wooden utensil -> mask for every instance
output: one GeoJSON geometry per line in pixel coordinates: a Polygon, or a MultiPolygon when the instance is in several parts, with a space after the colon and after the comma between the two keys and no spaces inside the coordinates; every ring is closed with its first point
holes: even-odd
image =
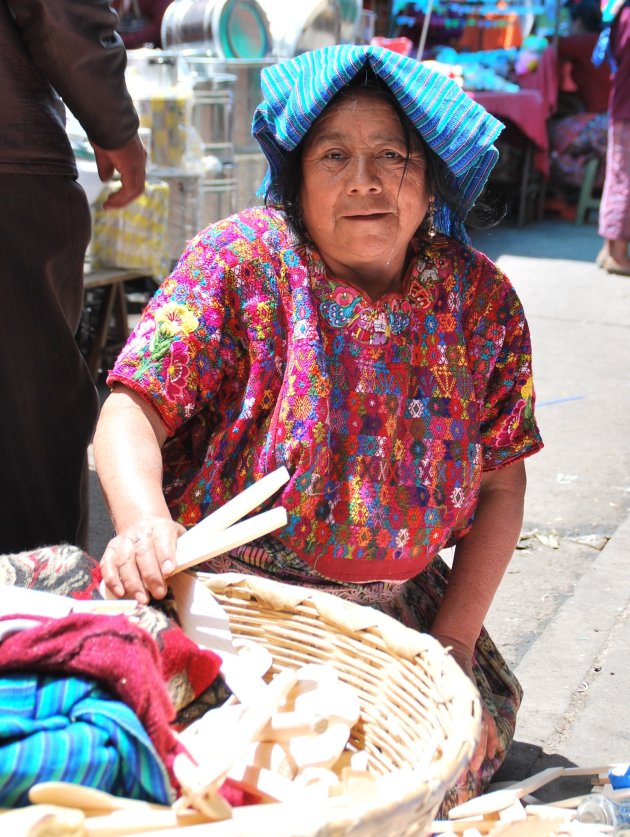
{"type": "MultiPolygon", "coordinates": [[[[230,689],[243,704],[250,704],[267,688],[254,663],[252,648],[247,655],[241,656],[234,644],[227,613],[204,584],[193,573],[179,573],[169,578],[169,585],[174,594],[181,626],[184,632],[201,647],[212,650],[222,658],[221,671],[230,689]]],[[[189,735],[196,734],[205,717],[221,710],[213,710],[189,728],[189,735]]],[[[271,662],[271,656],[262,650],[262,654],[271,662]]]]}
{"type": "Polygon", "coordinates": [[[229,742],[229,746],[208,747],[207,751],[195,770],[192,769],[190,759],[182,754],[177,756],[174,763],[175,773],[185,792],[176,805],[190,806],[206,814],[207,805],[213,798],[234,764],[241,759],[249,746],[296,682],[296,671],[287,669],[279,673],[256,699],[255,703],[248,705],[231,725],[222,729],[222,734],[229,742]]]}
{"type": "MultiPolygon", "coordinates": [[[[288,519],[286,511],[283,507],[277,507],[235,524],[224,530],[214,532],[200,540],[190,541],[181,546],[181,542],[188,532],[181,536],[178,540],[175,560],[176,566],[170,576],[229,551],[258,538],[286,525],[288,519]]],[[[193,532],[194,527],[188,533],[193,532]]]]}
{"type": "Polygon", "coordinates": [[[282,466],[254,483],[190,529],[178,539],[176,556],[177,572],[228,551],[285,525],[287,521],[286,513],[281,506],[236,523],[259,506],[276,492],[289,480],[290,476],[286,468],[282,466]]]}
{"type": "Polygon", "coordinates": [[[132,809],[160,811],[171,811],[170,807],[141,800],[119,797],[96,788],[68,782],[51,781],[34,784],[29,791],[29,798],[32,803],[55,805],[63,807],[80,809],[86,811],[111,811],[127,809],[132,809]]]}
{"type": "Polygon", "coordinates": [[[176,811],[168,807],[164,811],[129,808],[128,809],[112,811],[107,814],[87,817],[84,822],[84,826],[87,837],[124,837],[128,835],[144,833],[149,830],[179,828],[209,822],[208,818],[197,811],[189,810],[176,811]]]}
{"type": "Polygon", "coordinates": [[[3,812],[0,816],[0,828],[4,837],[28,837],[32,835],[57,834],[66,837],[86,837],[85,822],[85,816],[83,812],[74,808],[51,805],[41,805],[37,804],[3,812]]]}
{"type": "Polygon", "coordinates": [[[499,790],[473,798],[462,804],[454,807],[449,812],[449,819],[456,819],[462,817],[487,814],[502,810],[563,774],[565,767],[552,767],[544,770],[526,779],[499,790]]]}
{"type": "MultiPolygon", "coordinates": [[[[357,696],[351,687],[339,681],[337,674],[331,666],[312,664],[308,664],[297,670],[297,683],[287,698],[284,709],[313,717],[323,717],[327,722],[326,728],[320,733],[310,732],[292,736],[283,745],[300,770],[308,766],[331,768],[338,759],[346,746],[351,728],[357,721],[360,715],[360,704],[357,696]]],[[[277,717],[282,718],[282,710],[277,717]]]]}
{"type": "MultiPolygon", "coordinates": [[[[176,548],[175,569],[167,576],[171,579],[174,575],[267,534],[286,525],[288,519],[285,509],[280,506],[253,516],[238,523],[236,522],[260,505],[291,478],[286,468],[282,466],[251,485],[198,523],[178,538],[176,548]]],[[[116,598],[102,581],[100,585],[100,592],[104,599],[111,600],[116,598]]]]}

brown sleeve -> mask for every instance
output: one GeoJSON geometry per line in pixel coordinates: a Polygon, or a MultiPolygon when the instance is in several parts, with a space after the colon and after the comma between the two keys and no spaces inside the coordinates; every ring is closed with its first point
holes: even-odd
{"type": "Polygon", "coordinates": [[[140,122],[125,84],[126,50],[115,29],[118,19],[106,0],[9,0],[10,7],[33,61],[40,69],[83,127],[91,141],[108,150],[121,147],[133,136],[140,122]]]}

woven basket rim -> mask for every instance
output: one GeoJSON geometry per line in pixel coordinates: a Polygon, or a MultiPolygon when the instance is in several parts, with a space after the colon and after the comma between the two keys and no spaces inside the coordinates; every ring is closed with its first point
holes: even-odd
{"type": "Polygon", "coordinates": [[[258,576],[230,572],[220,574],[198,573],[198,577],[205,582],[212,591],[225,592],[232,588],[240,588],[275,609],[289,611],[304,603],[310,603],[325,621],[338,628],[355,633],[372,629],[379,632],[392,654],[412,661],[421,652],[435,652],[444,653],[444,647],[434,638],[428,634],[419,632],[402,624],[376,608],[348,601],[328,592],[258,576]]]}

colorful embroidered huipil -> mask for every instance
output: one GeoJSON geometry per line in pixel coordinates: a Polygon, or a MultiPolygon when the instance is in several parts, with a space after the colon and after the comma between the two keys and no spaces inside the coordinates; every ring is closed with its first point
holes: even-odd
{"type": "Polygon", "coordinates": [[[431,245],[420,241],[400,294],[391,294],[373,303],[355,288],[330,277],[317,252],[298,243],[278,210],[255,207],[214,225],[193,240],[174,271],[152,299],[109,376],[139,393],[155,407],[171,436],[164,447],[165,492],[172,514],[186,526],[192,525],[261,476],[284,463],[292,478],[277,499],[288,511],[289,523],[275,535],[320,575],[339,580],[405,580],[419,573],[443,546],[461,536],[470,525],[483,469],[492,469],[535,452],[542,446],[534,418],[529,334],[520,302],[509,282],[488,259],[471,248],[439,235],[431,245]]]}

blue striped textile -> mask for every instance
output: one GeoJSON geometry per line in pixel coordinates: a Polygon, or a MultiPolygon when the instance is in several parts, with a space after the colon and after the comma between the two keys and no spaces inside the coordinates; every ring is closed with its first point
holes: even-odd
{"type": "MultiPolygon", "coordinates": [[[[286,153],[296,147],[332,98],[367,65],[391,90],[427,145],[447,164],[453,190],[461,197],[463,213],[457,215],[447,206],[436,206],[435,225],[444,233],[467,241],[463,220],[479,195],[498,157],[498,152],[493,144],[504,126],[458,87],[454,81],[429,69],[414,59],[377,46],[341,44],[302,54],[292,59],[263,68],[261,78],[263,100],[254,113],[252,131],[268,161],[269,169],[258,194],[264,197],[272,176],[281,171],[286,153]]],[[[278,195],[270,194],[271,200],[278,200],[278,195]]]]}
{"type": "Polygon", "coordinates": [[[172,794],[167,773],[140,721],[128,705],[114,699],[93,680],[82,677],[29,673],[0,677],[0,807],[16,807],[29,804],[28,791],[34,783],[46,781],[63,781],[90,786],[121,796],[171,804],[172,794]]]}

